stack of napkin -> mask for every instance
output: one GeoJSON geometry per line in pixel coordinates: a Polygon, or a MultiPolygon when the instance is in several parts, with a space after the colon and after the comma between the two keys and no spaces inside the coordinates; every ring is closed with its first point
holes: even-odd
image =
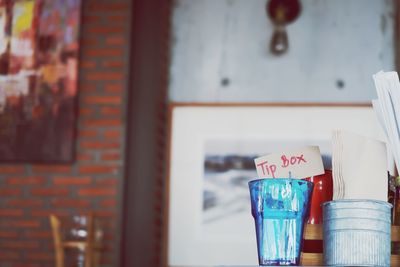
{"type": "Polygon", "coordinates": [[[332,160],[333,186],[334,186],[333,199],[373,199],[387,201],[388,184],[387,181],[387,155],[385,143],[380,141],[368,138],[354,133],[338,130],[333,133],[332,141],[333,145],[332,160]]]}

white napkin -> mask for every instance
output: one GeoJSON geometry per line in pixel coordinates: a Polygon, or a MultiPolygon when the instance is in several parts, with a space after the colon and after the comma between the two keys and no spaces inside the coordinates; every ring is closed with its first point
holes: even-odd
{"type": "Polygon", "coordinates": [[[332,166],[334,185],[334,199],[371,199],[387,201],[387,155],[385,143],[378,140],[371,139],[360,135],[344,131],[338,130],[333,133],[332,166]]]}
{"type": "MultiPolygon", "coordinates": [[[[388,155],[390,159],[394,158],[396,167],[400,170],[400,124],[399,126],[400,118],[400,83],[398,75],[395,71],[386,72],[380,71],[373,76],[378,97],[378,99],[372,101],[374,109],[377,115],[379,121],[385,133],[387,139],[389,155],[388,155]]],[[[389,172],[394,175],[394,166],[390,160],[389,172]]]]}
{"type": "Polygon", "coordinates": [[[342,175],[342,155],[343,147],[342,140],[340,136],[340,131],[334,131],[332,137],[332,164],[333,186],[333,199],[343,199],[344,195],[344,183],[342,175]]]}

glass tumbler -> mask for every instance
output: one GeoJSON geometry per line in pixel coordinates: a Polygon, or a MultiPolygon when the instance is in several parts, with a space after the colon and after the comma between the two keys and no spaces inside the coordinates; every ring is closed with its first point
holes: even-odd
{"type": "Polygon", "coordinates": [[[281,265],[285,266],[292,265],[298,265],[300,261],[300,256],[302,244],[304,225],[307,222],[313,188],[313,183],[303,180],[293,179],[278,178],[274,179],[262,179],[250,181],[249,184],[251,203],[251,208],[255,223],[258,253],[259,265],[281,265]]]}

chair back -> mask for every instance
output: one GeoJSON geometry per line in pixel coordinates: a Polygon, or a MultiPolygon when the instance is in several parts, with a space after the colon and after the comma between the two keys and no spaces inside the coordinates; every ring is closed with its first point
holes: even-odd
{"type": "Polygon", "coordinates": [[[99,264],[100,256],[102,245],[101,246],[102,238],[102,232],[98,223],[95,219],[92,214],[81,216],[75,216],[73,219],[76,224],[81,220],[81,225],[77,225],[71,224],[70,218],[60,218],[53,214],[51,214],[49,219],[52,231],[55,255],[55,267],[65,267],[66,257],[66,249],[83,252],[84,258],[84,267],[97,267],[99,264]]]}

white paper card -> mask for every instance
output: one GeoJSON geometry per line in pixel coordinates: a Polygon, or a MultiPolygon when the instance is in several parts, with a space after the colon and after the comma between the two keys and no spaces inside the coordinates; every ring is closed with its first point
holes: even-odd
{"type": "Polygon", "coordinates": [[[322,174],[324,173],[324,168],[320,151],[318,146],[308,146],[303,148],[284,152],[271,154],[254,159],[259,178],[293,178],[300,179],[322,174]]]}
{"type": "Polygon", "coordinates": [[[337,198],[352,199],[371,199],[387,201],[388,184],[387,179],[387,159],[386,146],[384,142],[366,137],[361,135],[345,131],[336,131],[337,137],[340,140],[341,146],[337,148],[333,147],[333,160],[334,164],[337,168],[333,170],[334,179],[337,179],[337,173],[338,171],[343,181],[342,197],[337,198]],[[337,157],[337,153],[341,153],[341,157],[337,157]]]}

